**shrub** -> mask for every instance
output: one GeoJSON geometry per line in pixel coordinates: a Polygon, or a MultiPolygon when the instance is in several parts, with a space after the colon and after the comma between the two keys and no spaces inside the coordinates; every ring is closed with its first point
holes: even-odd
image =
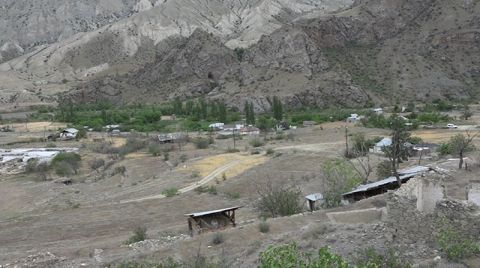
{"type": "Polygon", "coordinates": [[[51,163],[51,165],[55,170],[56,174],[60,175],[61,176],[65,176],[69,175],[76,174],[80,166],[81,159],[80,155],[79,155],[75,153],[62,153],[64,152],[57,154],[53,159],[51,163]]]}
{"type": "Polygon", "coordinates": [[[55,173],[60,176],[69,176],[75,174],[75,172],[72,167],[68,163],[64,162],[60,162],[56,164],[54,170],[55,168],[55,173]]]}
{"type": "Polygon", "coordinates": [[[300,205],[301,193],[299,189],[293,186],[275,186],[268,184],[263,187],[258,187],[257,191],[260,197],[256,205],[257,209],[263,214],[267,216],[273,217],[282,216],[287,216],[295,214],[301,212],[302,206],[300,205]]]}
{"type": "Polygon", "coordinates": [[[260,268],[283,267],[300,267],[309,268],[324,267],[347,268],[351,267],[346,260],[345,260],[339,255],[333,254],[327,246],[319,249],[317,257],[314,257],[309,254],[301,252],[296,243],[290,243],[290,244],[278,246],[271,246],[266,250],[260,254],[260,268]]]}
{"type": "Polygon", "coordinates": [[[441,143],[439,147],[437,149],[437,153],[438,151],[439,155],[443,156],[447,155],[452,154],[452,149],[449,143],[444,143],[446,142],[442,143],[441,143]]]}
{"type": "Polygon", "coordinates": [[[225,193],[226,196],[231,199],[239,199],[240,197],[240,193],[236,192],[229,192],[225,193]]]}
{"type": "Polygon", "coordinates": [[[260,232],[263,233],[268,233],[270,231],[270,227],[268,223],[265,221],[263,221],[259,223],[258,227],[260,232]]]}
{"type": "Polygon", "coordinates": [[[113,171],[112,176],[119,174],[122,174],[120,175],[124,176],[126,172],[126,167],[124,166],[117,166],[113,171]]]}
{"type": "Polygon", "coordinates": [[[411,263],[408,260],[400,259],[393,249],[389,249],[384,255],[376,251],[372,246],[363,250],[357,252],[356,261],[357,267],[362,268],[378,267],[399,268],[408,268],[412,267],[411,263]]]}
{"type": "Polygon", "coordinates": [[[251,146],[256,148],[259,147],[263,146],[264,144],[265,143],[261,140],[257,138],[250,140],[250,142],[249,142],[251,146]]]}
{"type": "Polygon", "coordinates": [[[423,139],[419,137],[415,136],[413,136],[409,138],[408,141],[413,144],[419,144],[423,142],[423,139]]]}
{"type": "Polygon", "coordinates": [[[206,138],[202,138],[198,137],[200,138],[195,138],[193,141],[194,144],[197,149],[206,149],[208,148],[210,143],[209,139],[206,138]]]}
{"type": "Polygon", "coordinates": [[[440,230],[437,237],[437,242],[439,246],[442,251],[446,255],[449,260],[457,261],[466,258],[475,254],[480,253],[480,244],[477,244],[471,239],[462,235],[456,230],[452,227],[448,225],[444,225],[440,230]]]}
{"type": "Polygon", "coordinates": [[[222,233],[217,233],[219,232],[215,233],[214,234],[212,240],[212,244],[214,245],[218,245],[223,243],[224,241],[224,237],[222,233]]]}
{"type": "Polygon", "coordinates": [[[282,133],[276,133],[275,138],[275,140],[282,140],[286,138],[284,134],[282,133]]]}
{"type": "Polygon", "coordinates": [[[87,134],[86,130],[83,128],[81,128],[77,133],[77,135],[75,137],[76,140],[78,141],[84,138],[86,138],[87,134]]]}
{"type": "Polygon", "coordinates": [[[121,155],[126,155],[140,150],[145,148],[147,146],[147,142],[144,140],[139,139],[137,138],[132,137],[128,138],[125,145],[120,148],[119,153],[121,155]]]}
{"type": "Polygon", "coordinates": [[[47,143],[46,148],[55,148],[58,146],[54,143],[50,142],[51,143],[47,143]]]}
{"type": "Polygon", "coordinates": [[[152,143],[148,146],[148,150],[149,154],[150,154],[155,157],[160,155],[161,152],[160,147],[158,144],[152,143]]]}
{"type": "Polygon", "coordinates": [[[99,143],[94,143],[96,144],[92,145],[91,150],[94,152],[104,154],[119,154],[120,152],[120,148],[113,147],[110,143],[106,142],[101,142],[99,143]]]}
{"type": "Polygon", "coordinates": [[[147,228],[145,227],[136,227],[133,232],[133,235],[125,242],[127,245],[135,243],[146,240],[147,238],[147,228]]]}
{"type": "Polygon", "coordinates": [[[197,192],[199,194],[204,193],[208,193],[213,195],[217,195],[218,193],[217,188],[214,186],[200,186],[196,188],[195,187],[195,192],[197,192]]]}
{"type": "Polygon", "coordinates": [[[103,159],[98,159],[96,158],[90,162],[90,167],[91,169],[96,171],[97,170],[101,167],[105,165],[105,160],[103,159]]]}
{"type": "Polygon", "coordinates": [[[39,163],[38,159],[37,159],[32,158],[27,161],[27,164],[25,168],[25,172],[27,173],[31,173],[36,171],[38,163],[39,163]]]}
{"type": "Polygon", "coordinates": [[[229,147],[226,151],[226,153],[237,153],[241,151],[238,149],[233,149],[229,147]]]}
{"type": "Polygon", "coordinates": [[[162,192],[162,194],[166,196],[167,197],[172,197],[178,194],[179,193],[177,188],[173,187],[168,189],[167,189],[162,192]]]}

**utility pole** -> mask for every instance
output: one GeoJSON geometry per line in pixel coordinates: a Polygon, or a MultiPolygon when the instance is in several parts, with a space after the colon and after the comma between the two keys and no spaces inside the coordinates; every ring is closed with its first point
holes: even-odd
{"type": "Polygon", "coordinates": [[[233,129],[232,131],[233,135],[233,139],[234,145],[233,149],[235,150],[236,148],[236,139],[235,130],[237,129],[233,129]]]}
{"type": "Polygon", "coordinates": [[[345,155],[348,156],[349,154],[348,138],[348,128],[349,127],[345,126],[345,140],[346,150],[345,155]]]}

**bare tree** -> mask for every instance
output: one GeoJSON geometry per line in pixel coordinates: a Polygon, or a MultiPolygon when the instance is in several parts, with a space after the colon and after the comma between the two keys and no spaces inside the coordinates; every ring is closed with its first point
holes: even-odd
{"type": "Polygon", "coordinates": [[[369,152],[370,146],[370,141],[366,140],[365,135],[361,133],[354,134],[352,139],[353,145],[350,150],[352,151],[343,155],[345,159],[351,166],[356,173],[361,177],[363,182],[366,183],[368,179],[373,171],[373,169],[370,163],[370,156],[369,152]],[[355,158],[350,158],[351,155],[355,158]]]}
{"type": "Polygon", "coordinates": [[[472,135],[472,134],[467,131],[465,134],[458,134],[454,136],[450,139],[449,144],[452,154],[457,155],[459,158],[459,164],[457,168],[462,169],[464,161],[464,155],[466,152],[474,150],[473,141],[473,139],[479,134],[477,133],[472,135]]]}

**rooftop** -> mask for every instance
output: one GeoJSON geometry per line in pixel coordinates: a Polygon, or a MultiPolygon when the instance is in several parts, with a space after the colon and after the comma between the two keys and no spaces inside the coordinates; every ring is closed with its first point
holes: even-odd
{"type": "MultiPolygon", "coordinates": [[[[355,189],[349,192],[342,194],[342,196],[344,196],[356,193],[364,192],[381,187],[382,186],[395,182],[396,182],[396,177],[392,176],[385,179],[375,182],[362,185],[359,186],[355,189]]],[[[407,168],[399,171],[400,178],[402,181],[424,173],[429,171],[431,168],[424,166],[414,166],[416,167],[407,168]]]]}
{"type": "Polygon", "coordinates": [[[207,215],[220,213],[228,211],[236,210],[242,207],[243,206],[237,206],[235,207],[225,208],[223,209],[215,210],[200,212],[193,213],[189,214],[185,214],[185,216],[196,217],[204,216],[207,215]]]}

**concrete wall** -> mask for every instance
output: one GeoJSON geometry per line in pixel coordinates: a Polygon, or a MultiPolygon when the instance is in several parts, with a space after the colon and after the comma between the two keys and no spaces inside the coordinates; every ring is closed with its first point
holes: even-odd
{"type": "Polygon", "coordinates": [[[467,198],[469,202],[471,202],[480,207],[480,182],[473,182],[475,183],[471,183],[469,190],[468,188],[467,198]]]}
{"type": "Polygon", "coordinates": [[[417,210],[422,212],[431,213],[435,210],[437,202],[438,202],[445,198],[445,189],[439,181],[421,179],[417,186],[416,192],[417,202],[417,210]]]}
{"type": "Polygon", "coordinates": [[[327,213],[327,216],[332,223],[356,224],[363,223],[369,223],[378,222],[386,219],[386,208],[370,208],[372,209],[355,210],[351,211],[339,212],[335,212],[327,213]]]}

